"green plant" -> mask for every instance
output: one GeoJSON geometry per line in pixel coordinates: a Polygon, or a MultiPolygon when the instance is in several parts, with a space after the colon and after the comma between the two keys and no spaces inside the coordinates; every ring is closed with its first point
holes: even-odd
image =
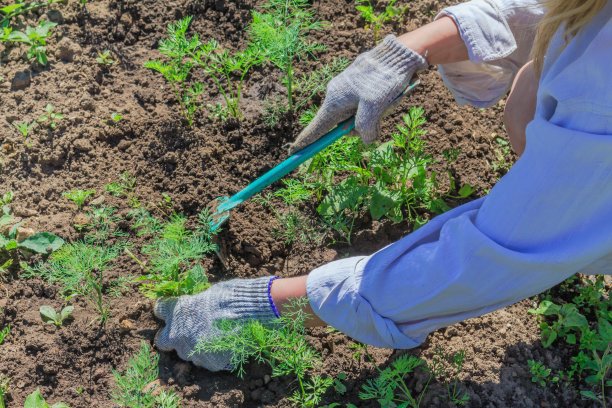
{"type": "Polygon", "coordinates": [[[5,206],[9,204],[13,201],[14,197],[12,191],[7,191],[9,192],[5,192],[1,197],[0,195],[0,206],[5,206]]]}
{"type": "Polygon", "coordinates": [[[69,406],[63,402],[57,403],[50,405],[46,402],[39,389],[30,394],[26,399],[24,404],[24,408],[69,408],[69,406]]]}
{"type": "Polygon", "coordinates": [[[508,140],[500,136],[495,136],[494,140],[494,144],[493,148],[496,159],[491,165],[492,170],[501,174],[502,175],[506,173],[510,168],[512,166],[512,162],[511,158],[512,154],[511,146],[508,140]]]}
{"type": "Polygon", "coordinates": [[[425,395],[432,377],[431,374],[428,378],[421,391],[416,395],[411,391],[406,382],[405,377],[410,374],[414,373],[417,368],[426,366],[425,362],[421,359],[410,355],[403,355],[395,360],[389,367],[379,371],[379,375],[374,379],[369,379],[361,388],[359,395],[360,400],[376,400],[382,408],[409,407],[416,408],[420,406],[422,400],[425,395]]]}
{"type": "Polygon", "coordinates": [[[63,114],[59,113],[55,111],[55,107],[51,104],[47,104],[45,108],[45,114],[41,115],[37,120],[38,123],[43,124],[53,130],[57,127],[57,123],[64,118],[63,114]]]}
{"type": "Polygon", "coordinates": [[[113,112],[110,116],[111,121],[114,123],[118,123],[123,120],[123,115],[119,114],[121,113],[113,112]]]}
{"type": "Polygon", "coordinates": [[[109,183],[105,186],[105,190],[112,195],[116,197],[125,198],[129,197],[135,190],[136,184],[136,178],[127,171],[120,174],[118,181],[109,183]]]}
{"type": "Polygon", "coordinates": [[[0,375],[0,408],[6,408],[6,400],[5,402],[6,396],[9,392],[10,379],[9,378],[2,375],[0,375]]]}
{"type": "Polygon", "coordinates": [[[172,390],[168,391],[154,383],[158,376],[159,355],[153,354],[149,345],[143,341],[139,350],[128,362],[127,367],[123,373],[112,370],[116,385],[112,395],[113,402],[117,404],[121,407],[138,408],[178,408],[181,406],[179,397],[172,390]]]}
{"type": "Polygon", "coordinates": [[[101,52],[98,52],[96,59],[96,61],[99,65],[103,66],[108,67],[112,66],[115,62],[115,61],[116,60],[112,59],[112,55],[110,50],[105,50],[101,52]]]}
{"type": "Polygon", "coordinates": [[[195,82],[189,85],[189,79],[193,66],[193,62],[189,57],[191,51],[194,51],[199,41],[197,36],[192,37],[192,41],[179,43],[174,41],[187,41],[185,35],[192,18],[188,17],[175,23],[169,23],[167,30],[168,37],[160,41],[159,52],[168,59],[166,62],[158,60],[149,61],[145,62],[144,66],[161,74],[170,85],[177,101],[179,102],[182,114],[191,126],[193,122],[195,115],[199,110],[201,105],[198,100],[204,91],[202,82],[195,82]]]}
{"type": "MultiPolygon", "coordinates": [[[[177,99],[183,102],[183,113],[191,125],[194,114],[198,111],[197,100],[192,96],[199,96],[202,92],[201,84],[195,84],[189,89],[185,84],[192,69],[199,68],[212,79],[224,99],[228,115],[238,119],[242,116],[239,104],[241,97],[243,84],[247,74],[252,67],[260,62],[260,54],[256,49],[252,48],[232,53],[225,49],[221,48],[217,41],[212,39],[204,44],[196,33],[189,39],[186,34],[192,20],[190,16],[168,26],[168,37],[160,41],[159,52],[166,57],[167,62],[155,61],[148,61],[144,66],[162,74],[174,86],[177,99]],[[192,88],[198,92],[189,92],[192,88]]],[[[212,112],[220,112],[218,108],[212,112]]]]}
{"type": "Polygon", "coordinates": [[[307,197],[306,190],[319,201],[317,211],[327,225],[336,231],[349,242],[351,237],[355,221],[364,210],[368,211],[372,219],[389,218],[395,223],[407,219],[417,227],[424,222],[419,212],[424,211],[440,213],[449,209],[439,192],[435,172],[429,170],[429,165],[433,163],[433,158],[425,152],[425,143],[422,138],[425,132],[422,128],[425,122],[423,109],[414,107],[403,117],[401,125],[397,126],[397,131],[388,142],[366,146],[356,137],[349,137],[333,144],[306,163],[299,178],[300,186],[292,185],[277,191],[276,195],[291,197],[297,191],[301,197],[307,197]]]}
{"type": "Polygon", "coordinates": [[[0,281],[8,272],[8,268],[18,261],[20,252],[25,250],[41,254],[47,254],[57,250],[65,243],[62,239],[55,235],[47,232],[42,232],[34,234],[24,239],[18,240],[18,233],[21,223],[15,223],[11,211],[9,204],[12,200],[12,193],[6,193],[0,201],[1,206],[0,209],[0,281]]]}
{"type": "Polygon", "coordinates": [[[13,125],[19,132],[27,143],[27,141],[31,131],[36,127],[37,123],[35,122],[27,123],[29,122],[13,122],[13,125]]]}
{"type": "Polygon", "coordinates": [[[288,114],[289,110],[288,105],[278,98],[273,98],[265,101],[263,107],[264,111],[262,116],[265,124],[269,127],[273,127],[277,125],[281,120],[284,117],[288,114]]]}
{"type": "Polygon", "coordinates": [[[73,189],[63,193],[63,196],[71,201],[76,205],[78,209],[81,209],[89,197],[95,194],[95,190],[89,190],[73,189]]]}
{"type": "Polygon", "coordinates": [[[0,330],[0,344],[1,346],[9,335],[11,330],[11,326],[9,325],[7,325],[7,326],[0,330]]]}
{"type": "Polygon", "coordinates": [[[347,389],[346,385],[344,385],[343,381],[345,381],[347,377],[346,373],[341,372],[334,378],[334,382],[333,385],[334,389],[338,394],[342,395],[346,394],[347,390],[347,389]]]}
{"type": "Polygon", "coordinates": [[[397,0],[390,0],[385,7],[384,11],[377,13],[374,6],[370,0],[357,0],[356,3],[357,4],[356,9],[360,12],[361,16],[366,22],[368,27],[372,30],[374,42],[377,43],[380,38],[380,31],[384,24],[395,20],[396,21],[400,19],[406,12],[408,6],[398,7],[394,6],[397,0]]]}
{"type": "Polygon", "coordinates": [[[49,37],[51,29],[58,24],[43,20],[34,27],[30,26],[26,27],[25,31],[21,31],[15,30],[11,27],[4,27],[2,33],[0,33],[0,42],[11,43],[15,44],[22,43],[28,45],[29,47],[26,55],[29,60],[35,60],[41,65],[45,66],[48,62],[46,51],[47,38],[49,37]]]}
{"type": "Polygon", "coordinates": [[[309,220],[300,213],[290,208],[290,209],[285,212],[274,210],[275,216],[279,224],[279,227],[273,229],[273,236],[278,239],[282,240],[287,245],[291,245],[298,241],[307,244],[311,242],[320,242],[322,239],[322,235],[315,226],[312,225],[309,220]]]}
{"type": "MultiPolygon", "coordinates": [[[[295,89],[296,93],[299,97],[295,104],[295,110],[298,111],[305,107],[312,98],[324,92],[329,81],[344,70],[350,63],[349,59],[342,57],[337,57],[330,62],[313,71],[298,77],[295,82],[295,89]]],[[[311,107],[308,111],[316,113],[317,107],[311,107]]]]}
{"type": "Polygon", "coordinates": [[[554,344],[557,340],[562,340],[574,350],[569,368],[558,375],[560,377],[579,380],[582,386],[586,385],[587,389],[581,390],[581,395],[586,398],[594,400],[606,406],[606,388],[611,386],[612,382],[609,378],[609,373],[612,366],[612,318],[611,303],[603,274],[592,279],[580,276],[571,278],[559,287],[568,287],[561,294],[564,298],[571,297],[569,301],[562,298],[554,303],[549,292],[546,299],[541,301],[536,309],[532,309],[528,312],[543,317],[540,326],[543,346],[547,348],[554,344]]]}
{"type": "Polygon", "coordinates": [[[544,365],[542,362],[533,360],[528,360],[528,365],[531,375],[532,375],[531,380],[532,382],[537,384],[542,387],[544,387],[549,383],[553,384],[558,383],[560,379],[559,376],[552,375],[552,370],[544,365]]]}
{"type": "Polygon", "coordinates": [[[121,221],[121,217],[115,215],[116,209],[112,207],[107,207],[101,206],[99,207],[94,207],[89,211],[87,213],[87,223],[80,225],[75,225],[75,229],[81,232],[84,232],[84,241],[89,244],[105,244],[109,239],[124,236],[127,234],[117,228],[117,224],[121,221]]]}
{"type": "Polygon", "coordinates": [[[22,273],[22,277],[39,277],[53,283],[62,285],[62,293],[68,299],[78,296],[82,296],[95,307],[99,315],[100,322],[104,325],[109,315],[109,309],[104,297],[105,289],[109,284],[104,278],[105,272],[109,267],[112,261],[120,255],[122,247],[116,246],[107,246],[88,244],[84,242],[76,242],[64,246],[59,250],[53,253],[47,261],[28,268],[22,273]]]}
{"type": "Polygon", "coordinates": [[[0,28],[8,28],[12,19],[20,15],[23,15],[40,8],[48,6],[52,4],[62,2],[66,0],[49,0],[41,2],[26,2],[19,0],[17,2],[6,5],[0,8],[0,28]]]}
{"type": "Polygon", "coordinates": [[[318,111],[318,107],[317,105],[313,105],[300,114],[298,121],[299,122],[301,126],[306,127],[315,117],[318,111]]]}
{"type": "Polygon", "coordinates": [[[229,321],[222,321],[218,324],[222,334],[211,341],[200,341],[196,346],[193,352],[232,352],[231,365],[239,377],[243,377],[245,373],[245,365],[251,360],[270,365],[273,377],[292,376],[297,380],[298,388],[289,399],[294,404],[301,407],[320,407],[323,395],[334,383],[332,378],[323,378],[309,373],[321,364],[321,360],[316,350],[307,342],[304,325],[308,316],[302,309],[307,303],[307,299],[303,298],[292,302],[288,309],[274,325],[267,326],[255,320],[245,322],[229,321]]]}
{"type": "Polygon", "coordinates": [[[67,306],[61,309],[62,310],[58,313],[52,306],[42,305],[39,310],[41,318],[45,324],[53,324],[57,327],[61,327],[65,321],[71,318],[74,308],[73,306],[67,306]]]}
{"type": "Polygon", "coordinates": [[[441,347],[436,347],[431,364],[428,364],[429,371],[436,379],[445,383],[449,402],[457,406],[464,406],[469,402],[470,398],[468,392],[461,392],[458,378],[462,371],[465,360],[465,351],[461,350],[452,354],[444,351],[441,347]]]}
{"type": "Polygon", "coordinates": [[[269,61],[282,71],[283,81],[287,89],[288,111],[294,111],[294,90],[295,62],[309,55],[326,49],[322,44],[309,40],[309,34],[315,30],[321,30],[325,25],[321,22],[316,20],[308,0],[269,0],[262,8],[262,12],[253,11],[253,20],[249,29],[250,35],[254,45],[261,53],[264,58],[269,61]]]}
{"type": "Polygon", "coordinates": [[[210,286],[204,269],[200,262],[204,256],[215,251],[216,247],[212,240],[213,234],[210,229],[210,215],[205,211],[199,214],[198,226],[193,230],[187,228],[187,219],[179,215],[173,215],[169,221],[162,226],[161,230],[150,244],[146,245],[142,248],[142,253],[149,257],[148,265],[140,264],[148,273],[140,279],[146,282],[141,285],[141,290],[147,297],[156,298],[198,293],[210,286]]]}

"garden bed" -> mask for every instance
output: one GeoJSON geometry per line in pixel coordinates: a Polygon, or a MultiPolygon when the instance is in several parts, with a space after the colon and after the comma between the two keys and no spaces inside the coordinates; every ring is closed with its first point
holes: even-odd
{"type": "MultiPolygon", "coordinates": [[[[293,140],[301,128],[296,119],[286,114],[272,127],[263,120],[265,103],[285,96],[278,70],[269,65],[254,67],[244,85],[243,120],[222,122],[200,113],[191,127],[184,122],[170,88],[161,76],[143,66],[146,61],[159,58],[158,41],[166,35],[166,25],[183,17],[194,16],[190,31],[218,40],[225,48],[243,48],[254,2],[175,0],[93,0],[83,5],[75,1],[50,6],[27,16],[29,21],[47,19],[58,23],[48,45],[49,65],[38,69],[23,58],[23,47],[0,48],[0,116],[2,120],[0,163],[0,193],[14,192],[13,214],[34,230],[53,232],[69,242],[82,238],[83,232],[74,226],[87,221],[92,200],[80,210],[62,194],[72,189],[91,189],[97,192],[90,198],[100,206],[115,209],[112,227],[124,234],[137,249],[144,240],[132,231],[128,215],[135,199],[160,219],[175,211],[193,219],[213,198],[232,194],[285,157],[284,145],[293,140]],[[25,139],[11,124],[38,119],[49,103],[64,116],[54,128],[38,126],[25,139]],[[120,179],[122,174],[130,174],[137,181],[129,196],[113,196],[104,187],[120,179]],[[107,49],[115,63],[106,67],[95,59],[107,49]]],[[[16,272],[0,285],[0,328],[10,324],[10,334],[0,348],[0,374],[11,378],[8,407],[21,407],[26,397],[38,387],[48,401],[68,403],[72,407],[110,407],[115,381],[112,370],[122,371],[144,341],[151,344],[160,323],[152,315],[152,301],[141,294],[137,283],[130,283],[119,297],[109,297],[110,316],[104,327],[98,324],[96,311],[81,297],[74,298],[74,319],[60,328],[42,323],[38,307],[49,304],[58,309],[65,304],[59,287],[37,278],[21,279],[16,272]]],[[[465,363],[458,380],[472,407],[526,407],[589,406],[572,387],[540,387],[532,382],[527,360],[540,360],[555,368],[563,368],[564,349],[543,349],[536,317],[526,313],[536,302],[528,299],[509,308],[438,331],[422,346],[409,352],[430,362],[439,347],[450,353],[465,350],[465,363]]],[[[256,200],[237,208],[218,238],[227,259],[224,265],[212,255],[203,261],[211,282],[233,278],[277,275],[286,277],[303,274],[326,262],[346,256],[371,253],[410,232],[414,225],[407,221],[373,220],[366,215],[356,223],[350,246],[327,230],[319,240],[286,242],[277,232],[281,227],[272,208],[256,200]]],[[[444,175],[449,169],[458,185],[470,184],[474,190],[472,198],[486,194],[511,161],[501,121],[503,102],[488,110],[457,106],[434,71],[420,75],[421,85],[384,122],[382,139],[387,140],[410,106],[424,107],[426,151],[434,158],[431,169],[444,175]],[[457,159],[447,169],[442,152],[452,148],[459,149],[457,159]]],[[[159,380],[177,393],[185,407],[285,407],[293,386],[288,378],[271,378],[269,369],[252,364],[243,380],[230,373],[212,373],[181,361],[174,353],[160,353],[159,380]]],[[[327,392],[324,403],[352,403],[360,407],[379,405],[358,399],[360,386],[401,352],[368,348],[372,361],[358,352],[354,342],[337,332],[321,329],[310,332],[309,339],[323,357],[323,376],[346,374],[346,393],[327,392]]],[[[312,35],[328,49],[297,64],[297,73],[307,73],[339,56],[350,59],[373,46],[373,41],[352,1],[324,0],[313,3],[317,18],[331,23],[326,29],[312,35]]],[[[407,3],[408,9],[402,20],[384,26],[384,32],[409,30],[431,20],[438,10],[453,2],[418,0],[407,3]]],[[[123,252],[108,271],[108,278],[143,275],[136,259],[123,252]]],[[[433,381],[421,406],[449,407],[446,384],[433,381]]],[[[311,222],[317,218],[314,204],[306,202],[300,207],[311,222]]],[[[417,391],[424,386],[424,379],[417,375],[409,382],[417,391]]],[[[208,103],[221,102],[219,94],[207,89],[208,103]]],[[[467,199],[447,198],[452,207],[467,199]]]]}

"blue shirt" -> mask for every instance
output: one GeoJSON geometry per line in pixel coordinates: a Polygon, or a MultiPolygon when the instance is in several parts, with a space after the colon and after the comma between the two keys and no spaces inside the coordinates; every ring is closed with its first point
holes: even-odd
{"type": "MultiPolygon", "coordinates": [[[[354,257],[329,263],[310,273],[306,284],[312,309],[322,320],[359,341],[380,347],[409,348],[419,345],[432,330],[493,311],[544,291],[578,272],[589,274],[610,274],[612,270],[612,41],[612,2],[608,2],[603,10],[564,47],[563,34],[558,32],[550,45],[539,85],[535,118],[527,127],[527,142],[524,154],[487,196],[456,208],[435,218],[425,226],[368,257],[354,257]]],[[[526,38],[531,34],[516,29],[516,10],[509,6],[535,2],[478,0],[445,10],[459,25],[470,54],[470,62],[442,69],[453,77],[445,78],[458,100],[484,106],[503,96],[522,61],[508,61],[521,52],[517,32],[526,38]],[[469,83],[479,76],[491,85],[495,76],[503,83],[484,88],[481,94],[475,86],[464,92],[460,81],[462,68],[471,73],[469,83]],[[487,58],[487,52],[494,53],[502,59],[487,58]]],[[[528,15],[541,15],[541,9],[528,15]]]]}

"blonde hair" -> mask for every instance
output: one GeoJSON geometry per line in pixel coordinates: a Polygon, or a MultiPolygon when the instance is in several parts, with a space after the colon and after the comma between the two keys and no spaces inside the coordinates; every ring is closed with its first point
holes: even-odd
{"type": "Polygon", "coordinates": [[[557,30],[563,25],[566,44],[605,6],[607,0],[546,0],[545,5],[547,10],[545,15],[541,21],[538,28],[532,53],[535,69],[539,76],[543,66],[544,58],[550,42],[557,30]]]}

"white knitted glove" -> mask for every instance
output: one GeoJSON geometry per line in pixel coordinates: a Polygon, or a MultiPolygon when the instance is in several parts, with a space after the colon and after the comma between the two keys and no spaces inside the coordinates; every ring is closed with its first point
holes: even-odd
{"type": "Polygon", "coordinates": [[[378,137],[381,119],[385,111],[390,108],[395,99],[407,88],[413,75],[419,70],[427,68],[428,64],[422,56],[400,43],[394,35],[388,35],[380,44],[371,50],[360,55],[356,59],[349,67],[329,82],[325,99],[315,118],[300,134],[290,148],[292,152],[302,149],[318,139],[339,123],[355,115],[355,129],[365,143],[370,143],[378,137]]]}
{"type": "Polygon", "coordinates": [[[264,322],[271,321],[277,317],[277,311],[273,309],[269,294],[270,284],[274,277],[265,277],[252,279],[236,279],[216,284],[204,292],[194,295],[187,295],[176,298],[162,299],[157,301],[154,308],[154,312],[157,317],[165,321],[165,327],[159,330],[155,338],[155,342],[158,348],[163,351],[170,351],[175,350],[180,358],[212,371],[227,370],[231,369],[230,363],[231,353],[201,353],[190,355],[199,340],[211,339],[220,334],[220,330],[216,327],[215,322],[222,320],[251,320],[255,319],[264,322]]]}

